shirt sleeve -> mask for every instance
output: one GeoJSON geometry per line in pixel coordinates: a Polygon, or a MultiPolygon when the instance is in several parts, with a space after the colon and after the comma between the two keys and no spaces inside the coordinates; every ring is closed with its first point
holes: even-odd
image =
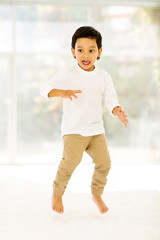
{"type": "Polygon", "coordinates": [[[115,107],[120,106],[122,106],[119,103],[117,96],[117,94],[112,80],[110,75],[106,72],[105,71],[104,84],[104,105],[108,110],[110,114],[111,115],[115,117],[118,117],[116,116],[112,113],[112,112],[115,107]]]}
{"type": "Polygon", "coordinates": [[[40,92],[41,96],[45,98],[45,99],[49,101],[53,101],[54,97],[48,97],[48,93],[53,89],[60,89],[65,90],[66,76],[65,72],[61,70],[62,71],[60,71],[56,74],[47,80],[40,88],[40,92]]]}

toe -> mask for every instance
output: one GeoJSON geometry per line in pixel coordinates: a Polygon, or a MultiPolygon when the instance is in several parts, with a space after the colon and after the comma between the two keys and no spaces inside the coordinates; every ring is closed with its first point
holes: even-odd
{"type": "Polygon", "coordinates": [[[105,209],[104,207],[103,213],[107,212],[108,210],[107,206],[105,209]]]}
{"type": "Polygon", "coordinates": [[[60,208],[57,208],[57,211],[60,212],[60,208]]]}
{"type": "Polygon", "coordinates": [[[56,208],[54,208],[52,209],[56,212],[58,212],[56,208]]]}
{"type": "Polygon", "coordinates": [[[56,208],[53,209],[57,212],[58,212],[58,209],[56,208]]]}
{"type": "Polygon", "coordinates": [[[102,208],[100,212],[101,212],[102,215],[104,213],[108,210],[106,208],[102,208]]]}
{"type": "Polygon", "coordinates": [[[61,208],[60,211],[62,214],[64,212],[63,208],[61,208]]]}

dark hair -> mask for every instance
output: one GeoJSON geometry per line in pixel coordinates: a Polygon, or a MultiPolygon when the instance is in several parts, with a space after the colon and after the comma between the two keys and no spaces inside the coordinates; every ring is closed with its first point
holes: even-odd
{"type": "MultiPolygon", "coordinates": [[[[102,37],[100,33],[100,32],[97,31],[97,30],[90,26],[84,26],[79,28],[78,28],[72,37],[72,41],[71,45],[74,50],[75,48],[76,40],[79,38],[88,38],[95,39],[99,50],[102,46],[102,37]]],[[[97,57],[97,60],[101,59],[99,58],[101,57],[97,57]]]]}

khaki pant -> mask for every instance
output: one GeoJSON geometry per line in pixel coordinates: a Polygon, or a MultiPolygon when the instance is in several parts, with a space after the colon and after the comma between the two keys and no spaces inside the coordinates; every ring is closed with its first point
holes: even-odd
{"type": "Polygon", "coordinates": [[[63,138],[64,145],[63,156],[58,168],[55,180],[53,182],[53,193],[56,195],[62,196],[66,189],[69,180],[73,172],[82,159],[83,153],[85,151],[90,155],[93,160],[95,164],[94,169],[91,185],[91,191],[93,195],[103,195],[104,186],[106,185],[108,173],[111,167],[111,162],[106,142],[105,135],[101,134],[92,136],[84,136],[77,134],[70,134],[68,135],[64,135],[63,138]]]}

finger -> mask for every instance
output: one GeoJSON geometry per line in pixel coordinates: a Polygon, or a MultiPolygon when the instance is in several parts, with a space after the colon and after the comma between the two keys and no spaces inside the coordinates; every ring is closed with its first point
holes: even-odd
{"type": "Polygon", "coordinates": [[[127,126],[128,122],[129,121],[125,121],[125,125],[127,126]]]}
{"type": "Polygon", "coordinates": [[[71,95],[76,98],[78,97],[74,94],[71,95]]]}
{"type": "Polygon", "coordinates": [[[123,123],[128,122],[128,119],[126,119],[123,117],[120,118],[120,119],[123,123]]]}
{"type": "Polygon", "coordinates": [[[126,121],[122,122],[124,123],[125,127],[127,127],[127,122],[126,121]]]}
{"type": "Polygon", "coordinates": [[[124,118],[126,116],[124,111],[121,111],[120,113],[124,118]]]}
{"type": "Polygon", "coordinates": [[[81,93],[83,91],[79,90],[74,90],[74,93],[81,93]]]}

